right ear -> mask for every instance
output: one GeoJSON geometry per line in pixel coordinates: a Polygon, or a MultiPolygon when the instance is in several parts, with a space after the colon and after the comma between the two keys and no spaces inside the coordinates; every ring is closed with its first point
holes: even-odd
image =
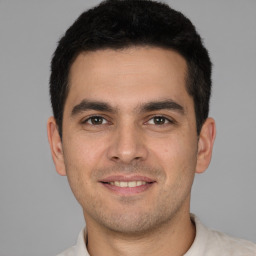
{"type": "Polygon", "coordinates": [[[61,138],[60,137],[58,127],[56,121],[54,117],[51,117],[48,119],[47,126],[48,139],[50,146],[51,151],[53,162],[54,162],[57,173],[63,176],[66,176],[66,171],[64,161],[63,151],[61,138]]]}

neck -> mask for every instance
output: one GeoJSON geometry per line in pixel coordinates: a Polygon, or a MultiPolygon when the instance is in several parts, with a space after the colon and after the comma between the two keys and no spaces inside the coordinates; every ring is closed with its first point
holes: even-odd
{"type": "Polygon", "coordinates": [[[118,256],[139,256],[143,255],[152,256],[183,255],[190,249],[195,237],[195,229],[194,225],[191,221],[189,213],[177,216],[167,223],[164,224],[151,232],[137,235],[127,235],[108,230],[101,227],[97,224],[87,221],[88,243],[87,248],[91,256],[118,256]]]}

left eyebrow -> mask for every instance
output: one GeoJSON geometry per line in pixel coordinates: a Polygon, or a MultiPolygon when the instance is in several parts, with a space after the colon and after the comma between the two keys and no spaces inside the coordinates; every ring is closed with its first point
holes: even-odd
{"type": "Polygon", "coordinates": [[[165,110],[163,109],[169,110],[173,110],[178,112],[182,114],[186,113],[185,112],[184,107],[179,104],[178,103],[174,101],[169,99],[169,100],[158,101],[146,103],[145,105],[140,106],[140,112],[150,112],[160,110],[165,110]]]}

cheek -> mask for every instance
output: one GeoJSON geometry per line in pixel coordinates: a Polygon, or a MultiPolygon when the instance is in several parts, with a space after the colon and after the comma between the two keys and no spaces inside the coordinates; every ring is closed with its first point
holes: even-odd
{"type": "Polygon", "coordinates": [[[152,152],[160,158],[164,162],[177,162],[177,163],[181,161],[190,161],[196,158],[197,146],[196,142],[184,136],[177,136],[173,135],[158,141],[152,141],[151,144],[150,148],[152,152]]]}
{"type": "Polygon", "coordinates": [[[91,184],[92,180],[92,172],[98,165],[102,155],[103,149],[98,143],[91,143],[90,139],[80,137],[74,138],[70,137],[63,141],[65,165],[67,173],[67,177],[71,188],[74,194],[79,202],[84,196],[91,189],[90,187],[94,184],[91,184]]]}
{"type": "Polygon", "coordinates": [[[163,155],[162,162],[166,165],[162,168],[166,171],[166,177],[164,189],[168,194],[172,194],[174,198],[178,201],[182,198],[185,199],[189,193],[190,193],[194,178],[196,165],[196,152],[195,147],[193,147],[189,144],[184,141],[178,140],[164,148],[165,154],[163,155]]]}
{"type": "Polygon", "coordinates": [[[66,163],[69,166],[74,166],[77,171],[81,169],[86,170],[87,172],[93,168],[95,168],[101,157],[104,151],[104,143],[100,143],[100,141],[83,136],[76,136],[68,138],[68,139],[64,145],[64,151],[65,155],[66,163]]]}
{"type": "Polygon", "coordinates": [[[151,148],[152,153],[156,159],[156,160],[166,172],[169,180],[173,180],[179,176],[186,176],[190,174],[193,175],[195,170],[197,157],[197,145],[195,140],[191,140],[188,136],[174,136],[169,137],[162,141],[155,142],[151,148]]]}

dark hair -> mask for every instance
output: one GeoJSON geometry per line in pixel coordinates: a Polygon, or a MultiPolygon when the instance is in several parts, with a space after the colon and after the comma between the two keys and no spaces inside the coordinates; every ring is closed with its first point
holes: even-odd
{"type": "Polygon", "coordinates": [[[197,131],[198,135],[204,122],[207,119],[209,110],[209,102],[211,91],[211,73],[212,65],[207,51],[203,45],[201,39],[192,23],[181,13],[172,9],[166,4],[148,0],[107,0],[95,7],[81,14],[60,40],[51,62],[50,91],[53,111],[59,130],[60,136],[62,136],[62,124],[64,105],[68,94],[69,88],[68,80],[70,67],[78,55],[82,52],[109,48],[112,49],[121,49],[133,46],[155,46],[175,50],[184,57],[187,63],[187,76],[186,87],[188,93],[193,97],[195,109],[197,131]]]}

